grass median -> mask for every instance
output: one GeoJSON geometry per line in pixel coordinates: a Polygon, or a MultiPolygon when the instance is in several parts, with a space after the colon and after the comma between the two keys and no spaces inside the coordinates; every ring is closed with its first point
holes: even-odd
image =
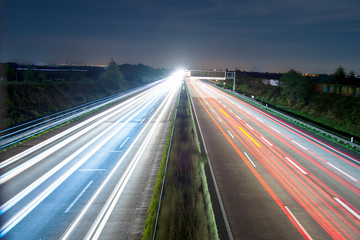
{"type": "Polygon", "coordinates": [[[170,150],[168,166],[166,174],[166,178],[156,234],[156,239],[218,239],[217,230],[207,186],[204,170],[204,165],[207,161],[206,156],[201,155],[197,136],[191,110],[191,105],[186,91],[182,90],[178,106],[171,149],[167,150],[168,144],[166,145],[163,158],[153,196],[152,202],[149,209],[149,213],[144,232],[143,239],[152,239],[162,181],[164,174],[163,172],[167,155],[167,151],[170,150]]]}

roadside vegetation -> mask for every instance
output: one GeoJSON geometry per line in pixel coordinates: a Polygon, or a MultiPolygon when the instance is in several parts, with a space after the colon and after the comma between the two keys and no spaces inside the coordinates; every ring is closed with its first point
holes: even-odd
{"type": "MultiPolygon", "coordinates": [[[[255,78],[246,73],[237,72],[236,91],[249,96],[253,96],[257,100],[270,105],[280,110],[293,115],[310,124],[314,124],[323,129],[345,138],[350,141],[352,136],[354,142],[360,144],[360,98],[357,94],[357,90],[360,86],[360,79],[356,78],[353,71],[346,75],[343,68],[339,67],[334,74],[330,76],[326,75],[322,76],[310,77],[302,74],[294,70],[291,70],[281,75],[279,79],[279,86],[264,85],[262,78],[255,78]],[[334,89],[332,93],[315,91],[316,84],[324,86],[329,89],[331,85],[334,89]],[[347,89],[352,94],[345,94],[343,89],[347,89]]],[[[225,88],[232,89],[232,82],[227,82],[225,88]]]]}
{"type": "MultiPolygon", "coordinates": [[[[215,220],[213,213],[204,170],[204,165],[207,161],[206,156],[202,156],[191,110],[191,105],[186,91],[182,90],[178,106],[174,129],[173,141],[171,147],[164,189],[164,194],[162,199],[160,213],[156,233],[156,239],[218,239],[217,230],[215,220]]],[[[153,239],[153,234],[157,208],[163,176],[161,166],[158,178],[155,188],[151,205],[149,209],[149,213],[144,232],[143,239],[153,239]]],[[[163,164],[167,155],[164,151],[163,164]]],[[[166,146],[165,151],[168,151],[166,146]]]]}
{"type": "Polygon", "coordinates": [[[14,63],[0,64],[1,75],[0,86],[1,93],[0,102],[2,110],[0,113],[0,129],[7,128],[13,126],[61,111],[84,103],[98,99],[120,92],[166,77],[169,73],[169,70],[163,69],[154,69],[148,66],[142,64],[132,65],[128,64],[118,65],[112,59],[107,68],[82,66],[80,67],[51,67],[22,66],[14,63]]]}

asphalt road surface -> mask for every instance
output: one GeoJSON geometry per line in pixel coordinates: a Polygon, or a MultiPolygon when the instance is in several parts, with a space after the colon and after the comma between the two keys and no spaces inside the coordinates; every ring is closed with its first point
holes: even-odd
{"type": "Polygon", "coordinates": [[[141,238],[167,135],[182,78],[173,76],[163,82],[112,107],[19,154],[8,159],[2,159],[0,166],[0,186],[1,194],[0,205],[1,223],[0,236],[6,239],[135,239],[141,238]]]}
{"type": "Polygon", "coordinates": [[[339,150],[272,116],[210,85],[195,79],[188,79],[187,83],[204,141],[214,173],[227,219],[234,239],[360,239],[360,163],[358,155],[352,156],[339,150]]]}

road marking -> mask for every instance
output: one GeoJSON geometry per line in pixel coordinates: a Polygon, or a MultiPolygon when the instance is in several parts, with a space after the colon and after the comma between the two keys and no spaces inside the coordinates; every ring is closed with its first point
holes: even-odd
{"type": "Polygon", "coordinates": [[[211,109],[214,113],[214,109],[212,108],[211,109]]]}
{"type": "Polygon", "coordinates": [[[234,112],[230,109],[227,109],[232,113],[234,112]]]}
{"type": "Polygon", "coordinates": [[[358,182],[358,180],[345,172],[340,169],[329,162],[325,162],[332,167],[346,176],[354,181],[358,182]]]}
{"type": "Polygon", "coordinates": [[[261,145],[258,144],[246,131],[239,126],[239,129],[243,131],[244,133],[244,135],[245,133],[247,137],[248,136],[257,146],[261,148],[261,145]]]}
{"type": "Polygon", "coordinates": [[[312,238],[309,234],[301,224],[298,220],[293,214],[287,206],[284,206],[285,208],[294,220],[298,225],[309,240],[312,240],[312,238]]]}
{"type": "Polygon", "coordinates": [[[278,133],[282,133],[281,132],[273,127],[271,127],[272,129],[278,133]]]}
{"type": "Polygon", "coordinates": [[[223,112],[224,115],[228,117],[230,116],[221,108],[218,108],[222,111],[220,112],[223,112]]]}
{"type": "Polygon", "coordinates": [[[295,141],[294,140],[290,140],[297,145],[305,150],[309,150],[303,146],[295,141]]]}
{"type": "Polygon", "coordinates": [[[236,117],[240,120],[242,120],[237,114],[236,117]]]}
{"type": "Polygon", "coordinates": [[[256,167],[256,166],[247,154],[248,153],[244,152],[245,155],[253,166],[256,167]]]}
{"type": "Polygon", "coordinates": [[[267,139],[262,136],[260,137],[268,144],[272,147],[273,147],[273,143],[272,145],[267,139]]]}
{"type": "Polygon", "coordinates": [[[340,199],[336,197],[334,197],[335,200],[348,211],[359,220],[360,220],[360,215],[356,212],[350,207],[346,204],[340,199]]]}
{"type": "Polygon", "coordinates": [[[78,171],[86,172],[99,171],[106,171],[106,169],[79,169],[78,171]]]}
{"type": "Polygon", "coordinates": [[[300,171],[304,174],[307,175],[308,173],[300,167],[294,162],[289,158],[287,157],[284,158],[287,160],[300,171]]]}
{"type": "Polygon", "coordinates": [[[254,130],[250,125],[246,123],[247,126],[252,130],[254,130]]]}
{"type": "Polygon", "coordinates": [[[234,137],[230,131],[228,130],[227,130],[230,136],[234,139],[234,137]]]}
{"type": "Polygon", "coordinates": [[[88,184],[80,193],[75,199],[64,212],[64,213],[68,213],[73,206],[80,198],[85,192],[93,182],[94,181],[90,181],[88,184]]]}
{"type": "Polygon", "coordinates": [[[222,122],[220,118],[218,116],[218,120],[221,122],[222,122]]]}
{"type": "Polygon", "coordinates": [[[257,117],[256,118],[257,120],[263,123],[264,121],[257,117]]]}
{"type": "Polygon", "coordinates": [[[141,124],[144,122],[145,118],[143,118],[140,123],[141,124]]]}
{"type": "Polygon", "coordinates": [[[120,148],[122,148],[127,141],[128,141],[129,137],[127,137],[125,141],[120,145],[120,148]]]}

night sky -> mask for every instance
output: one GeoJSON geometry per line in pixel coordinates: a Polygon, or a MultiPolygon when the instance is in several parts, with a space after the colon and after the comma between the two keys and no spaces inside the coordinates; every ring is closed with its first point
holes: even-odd
{"type": "Polygon", "coordinates": [[[235,69],[250,71],[287,71],[292,68],[305,73],[333,73],[340,64],[347,72],[352,70],[360,75],[360,0],[354,0],[188,0],[39,0],[35,1],[23,0],[0,0],[0,62],[14,61],[22,63],[50,64],[66,63],[71,64],[107,64],[112,57],[119,63],[141,63],[155,67],[169,67],[235,69]]]}

